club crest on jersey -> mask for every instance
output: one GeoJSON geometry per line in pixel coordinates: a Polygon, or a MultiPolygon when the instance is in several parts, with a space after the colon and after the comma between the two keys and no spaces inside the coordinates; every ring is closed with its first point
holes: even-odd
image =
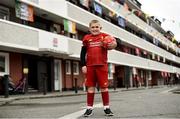
{"type": "Polygon", "coordinates": [[[88,42],[92,42],[93,40],[92,39],[88,39],[88,42]]]}

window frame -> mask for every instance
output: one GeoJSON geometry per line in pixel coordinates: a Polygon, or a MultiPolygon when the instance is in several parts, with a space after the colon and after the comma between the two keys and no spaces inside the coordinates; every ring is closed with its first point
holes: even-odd
{"type": "Polygon", "coordinates": [[[79,62],[73,62],[73,74],[75,75],[79,75],[79,62]],[[74,70],[74,66],[77,66],[75,67],[76,71],[74,70]],[[74,65],[75,64],[77,65],[74,65]]]}
{"type": "Polygon", "coordinates": [[[66,74],[71,74],[71,62],[68,60],[66,60],[66,65],[65,63],[66,70],[66,74]]]}
{"type": "Polygon", "coordinates": [[[113,64],[112,63],[108,63],[108,79],[111,80],[113,79],[113,75],[114,71],[113,70],[113,65],[112,67],[113,64]]]}
{"type": "Polygon", "coordinates": [[[5,72],[0,72],[0,76],[3,76],[9,74],[9,53],[6,53],[0,52],[0,56],[5,57],[5,72]]]}
{"type": "Polygon", "coordinates": [[[9,20],[10,15],[10,11],[9,8],[8,8],[4,6],[0,5],[0,13],[5,16],[4,17],[3,19],[5,20],[9,20]],[[2,11],[1,12],[1,10],[2,10],[2,11]]]}

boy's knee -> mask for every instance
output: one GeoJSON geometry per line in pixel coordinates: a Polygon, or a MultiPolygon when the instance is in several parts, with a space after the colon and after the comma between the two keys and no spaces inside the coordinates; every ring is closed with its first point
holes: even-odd
{"type": "Polygon", "coordinates": [[[108,88],[101,88],[101,92],[107,92],[108,90],[108,88]]]}
{"type": "Polygon", "coordinates": [[[88,93],[94,93],[95,91],[95,87],[88,87],[88,93]]]}

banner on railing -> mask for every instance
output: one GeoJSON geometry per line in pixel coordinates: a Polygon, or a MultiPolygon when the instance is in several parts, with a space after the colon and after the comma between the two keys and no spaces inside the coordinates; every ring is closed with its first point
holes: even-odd
{"type": "Polygon", "coordinates": [[[22,3],[16,0],[15,3],[15,7],[16,17],[17,17],[24,20],[33,22],[34,20],[33,13],[34,15],[33,7],[24,3],[22,3]]]}

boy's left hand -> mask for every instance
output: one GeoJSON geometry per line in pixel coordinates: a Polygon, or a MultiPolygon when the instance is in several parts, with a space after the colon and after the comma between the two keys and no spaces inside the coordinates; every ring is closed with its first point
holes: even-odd
{"type": "Polygon", "coordinates": [[[117,45],[116,41],[112,41],[114,42],[109,43],[107,47],[108,50],[110,50],[114,49],[117,45]]]}
{"type": "Polygon", "coordinates": [[[114,49],[117,45],[116,40],[114,37],[110,36],[106,36],[104,39],[104,43],[106,44],[104,44],[107,49],[110,50],[114,49]]]}

